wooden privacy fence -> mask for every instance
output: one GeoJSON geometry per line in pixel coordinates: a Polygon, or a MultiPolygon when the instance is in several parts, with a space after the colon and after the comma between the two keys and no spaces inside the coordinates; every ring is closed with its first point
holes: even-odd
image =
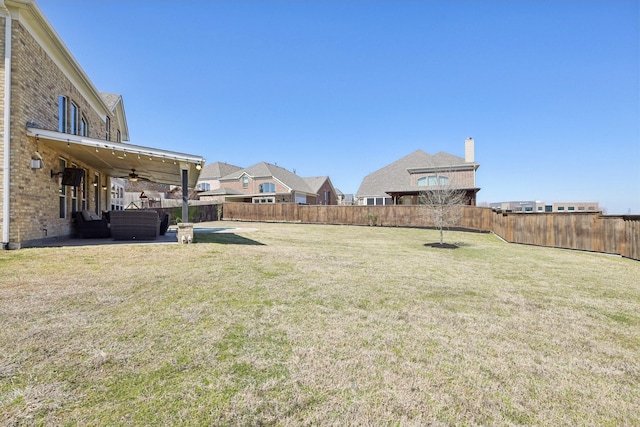
{"type": "MultiPolygon", "coordinates": [[[[477,231],[493,232],[508,242],[616,254],[640,261],[640,216],[604,216],[599,213],[508,213],[496,212],[489,208],[469,206],[460,206],[462,211],[458,222],[452,227],[477,231]]],[[[293,222],[323,224],[368,225],[394,227],[434,227],[426,206],[414,205],[370,206],[346,206],[302,205],[291,203],[257,204],[240,203],[223,203],[223,219],[228,220],[259,221],[268,222],[293,222]]]]}

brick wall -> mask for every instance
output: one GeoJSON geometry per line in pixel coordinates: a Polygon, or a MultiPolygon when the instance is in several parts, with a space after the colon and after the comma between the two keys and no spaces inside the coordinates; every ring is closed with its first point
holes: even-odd
{"type": "MultiPolygon", "coordinates": [[[[0,134],[0,236],[3,236],[4,212],[3,206],[4,200],[4,186],[2,186],[4,170],[4,136],[0,134]]],[[[5,72],[5,62],[0,60],[0,130],[4,133],[5,126],[4,119],[4,102],[3,102],[5,94],[4,86],[5,72]]],[[[0,52],[3,58],[4,57],[5,47],[5,37],[0,37],[0,52]]],[[[0,18],[0,34],[5,34],[5,25],[6,21],[4,18],[0,18]]]]}
{"type": "MultiPolygon", "coordinates": [[[[57,178],[51,178],[50,170],[59,171],[59,157],[66,159],[68,168],[73,164],[87,170],[86,180],[92,184],[96,170],[50,145],[44,140],[26,136],[26,124],[31,121],[39,128],[58,131],[58,96],[65,96],[79,108],[79,119],[84,116],[88,124],[88,137],[105,139],[105,123],[99,113],[92,108],[90,104],[19,21],[14,19],[12,27],[11,170],[10,189],[11,193],[10,230],[10,242],[21,242],[71,234],[71,187],[67,187],[67,218],[59,218],[59,186],[57,178]],[[43,169],[30,169],[31,157],[37,150],[43,158],[43,169]]],[[[87,202],[89,210],[94,210],[96,205],[93,185],[87,185],[87,202]]],[[[118,128],[116,117],[111,117],[111,140],[115,141],[118,128]]],[[[107,208],[108,192],[99,191],[101,209],[107,208]]],[[[101,182],[106,182],[107,177],[100,173],[101,182]]],[[[4,91],[4,79],[0,91],[4,91]]],[[[5,19],[1,19],[3,28],[5,19]]]]}
{"type": "MultiPolygon", "coordinates": [[[[473,170],[465,170],[461,171],[445,171],[437,173],[438,176],[447,177],[449,178],[449,185],[456,186],[463,188],[471,188],[475,187],[474,179],[475,173],[473,170]]],[[[411,175],[410,180],[411,186],[418,186],[418,179],[429,176],[433,176],[435,173],[416,173],[411,175]]]]}

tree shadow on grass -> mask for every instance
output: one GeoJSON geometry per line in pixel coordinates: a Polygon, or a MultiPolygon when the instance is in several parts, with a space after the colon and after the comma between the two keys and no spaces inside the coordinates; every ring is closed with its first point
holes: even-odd
{"type": "Polygon", "coordinates": [[[424,245],[425,247],[429,247],[441,249],[457,249],[461,246],[457,244],[447,243],[434,242],[432,243],[425,243],[424,245]]]}
{"type": "Polygon", "coordinates": [[[264,244],[254,240],[232,233],[194,233],[194,243],[210,243],[225,244],[248,245],[264,245],[264,244]]]}

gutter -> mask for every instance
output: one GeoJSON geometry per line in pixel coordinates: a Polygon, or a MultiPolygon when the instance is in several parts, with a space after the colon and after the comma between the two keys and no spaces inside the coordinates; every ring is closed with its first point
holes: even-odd
{"type": "Polygon", "coordinates": [[[10,144],[11,140],[11,47],[12,22],[11,13],[8,9],[3,0],[0,0],[0,9],[6,14],[5,21],[5,43],[4,68],[5,72],[4,87],[4,120],[3,143],[4,148],[3,177],[2,187],[3,195],[2,245],[3,249],[8,249],[9,243],[10,211],[10,160],[11,148],[10,144]]]}
{"type": "Polygon", "coordinates": [[[38,137],[60,142],[70,143],[98,149],[102,149],[126,152],[131,154],[148,155],[159,158],[164,158],[203,166],[205,162],[204,158],[200,156],[177,152],[170,151],[149,147],[119,142],[114,142],[81,136],[79,135],[69,134],[27,126],[27,136],[34,137],[38,137]]]}

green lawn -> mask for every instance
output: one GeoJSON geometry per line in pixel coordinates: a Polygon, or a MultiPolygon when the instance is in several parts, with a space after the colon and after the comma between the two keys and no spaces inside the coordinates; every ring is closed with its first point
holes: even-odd
{"type": "Polygon", "coordinates": [[[116,245],[30,249],[0,252],[0,420],[1,425],[606,425],[640,425],[640,262],[599,254],[508,244],[489,234],[446,232],[445,241],[458,244],[458,250],[424,246],[440,239],[436,231],[419,229],[221,222],[213,225],[256,229],[230,234],[198,234],[194,245],[116,245]]]}

